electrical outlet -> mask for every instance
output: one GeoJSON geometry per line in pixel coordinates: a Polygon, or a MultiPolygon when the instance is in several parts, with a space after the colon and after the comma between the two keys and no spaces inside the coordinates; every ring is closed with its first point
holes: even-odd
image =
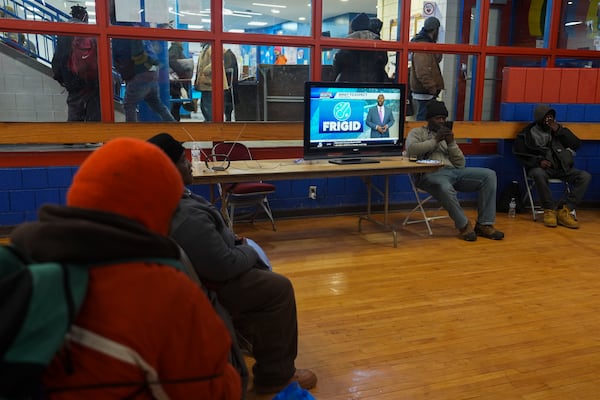
{"type": "Polygon", "coordinates": [[[309,186],[309,190],[308,197],[313,200],[316,200],[317,196],[317,186],[309,186]]]}

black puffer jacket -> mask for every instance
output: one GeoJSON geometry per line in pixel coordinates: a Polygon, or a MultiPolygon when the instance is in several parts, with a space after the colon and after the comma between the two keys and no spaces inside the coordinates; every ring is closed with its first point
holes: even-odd
{"type": "MultiPolygon", "coordinates": [[[[335,54],[333,62],[333,70],[336,77],[336,81],[343,82],[385,82],[389,80],[385,70],[388,60],[387,51],[354,50],[342,49],[335,54]]],[[[368,30],[362,30],[351,33],[348,38],[375,40],[380,40],[378,35],[368,30]]]]}
{"type": "Polygon", "coordinates": [[[546,105],[540,105],[535,109],[534,114],[535,121],[526,126],[522,131],[518,133],[513,146],[513,151],[518,160],[524,165],[527,170],[539,166],[541,161],[545,159],[551,162],[553,169],[567,171],[573,167],[574,162],[573,157],[574,151],[580,147],[581,143],[580,139],[570,130],[559,124],[557,131],[552,131],[547,125],[543,124],[544,117],[549,113],[555,114],[555,110],[546,105]],[[540,145],[535,139],[536,132],[550,134],[550,140],[544,145],[540,145]]]}

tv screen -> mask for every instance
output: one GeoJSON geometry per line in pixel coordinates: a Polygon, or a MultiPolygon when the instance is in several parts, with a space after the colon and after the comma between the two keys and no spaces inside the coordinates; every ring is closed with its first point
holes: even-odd
{"type": "Polygon", "coordinates": [[[403,146],[403,136],[405,117],[405,84],[332,82],[306,82],[304,96],[304,159],[349,159],[368,162],[368,157],[401,155],[403,146]],[[383,101],[383,114],[379,113],[378,98],[383,101]]]}

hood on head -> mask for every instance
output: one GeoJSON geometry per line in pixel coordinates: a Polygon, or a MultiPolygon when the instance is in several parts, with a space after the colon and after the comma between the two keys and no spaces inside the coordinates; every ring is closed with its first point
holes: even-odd
{"type": "Polygon", "coordinates": [[[67,194],[67,206],[98,210],[113,213],[137,221],[156,233],[167,235],[172,217],[183,191],[183,184],[181,176],[173,163],[165,153],[155,145],[138,139],[128,138],[118,138],[110,141],[94,152],[84,161],[75,176],[67,194]]]}
{"type": "Polygon", "coordinates": [[[556,116],[556,111],[546,104],[540,104],[535,108],[534,113],[534,119],[536,123],[541,123],[546,115],[550,112],[555,118],[556,116]]]}

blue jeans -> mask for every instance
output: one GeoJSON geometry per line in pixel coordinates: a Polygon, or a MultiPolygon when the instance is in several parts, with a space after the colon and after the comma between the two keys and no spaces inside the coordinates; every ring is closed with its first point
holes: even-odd
{"type": "Polygon", "coordinates": [[[457,197],[457,192],[478,192],[477,211],[478,209],[477,223],[484,225],[491,225],[495,223],[496,209],[496,200],[497,180],[495,171],[487,168],[470,167],[466,168],[443,168],[435,172],[424,174],[416,178],[416,186],[431,194],[442,205],[454,222],[457,229],[465,227],[469,219],[466,217],[457,197]]]}
{"type": "Polygon", "coordinates": [[[159,96],[158,75],[158,71],[148,71],[135,75],[132,79],[127,82],[126,87],[123,105],[127,122],[138,122],[137,111],[137,106],[140,102],[145,101],[151,109],[159,115],[163,121],[176,121],[165,104],[163,104],[159,96]]]}
{"type": "Polygon", "coordinates": [[[426,106],[429,101],[431,101],[431,99],[426,100],[422,100],[416,99],[413,98],[413,109],[415,105],[417,108],[415,119],[417,121],[425,121],[426,119],[427,108],[426,106]]]}

